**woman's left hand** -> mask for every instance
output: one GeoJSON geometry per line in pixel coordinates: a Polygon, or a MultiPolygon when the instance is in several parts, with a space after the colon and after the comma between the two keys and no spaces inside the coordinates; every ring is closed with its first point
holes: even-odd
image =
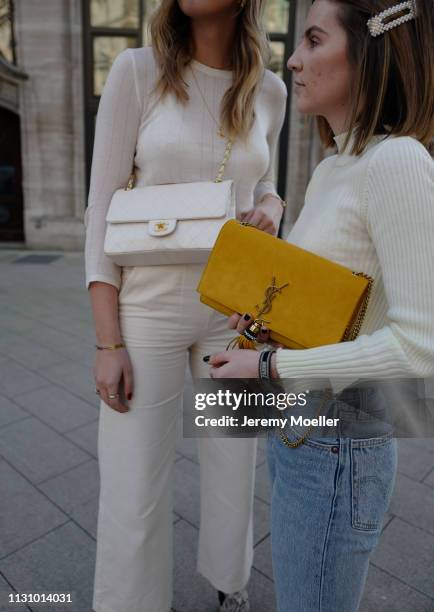
{"type": "Polygon", "coordinates": [[[219,352],[211,355],[208,362],[211,367],[210,374],[210,378],[257,378],[259,365],[259,352],[255,350],[250,350],[244,349],[242,350],[236,350],[219,352]]]}
{"type": "Polygon", "coordinates": [[[270,194],[264,197],[253,209],[240,214],[239,220],[253,225],[261,230],[276,236],[278,231],[283,212],[283,207],[280,199],[270,194]]]}

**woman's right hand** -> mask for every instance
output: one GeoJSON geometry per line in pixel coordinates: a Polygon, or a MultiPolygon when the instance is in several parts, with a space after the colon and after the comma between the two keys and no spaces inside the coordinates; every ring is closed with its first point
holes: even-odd
{"type": "Polygon", "coordinates": [[[119,412],[124,413],[130,409],[125,402],[121,403],[124,398],[131,401],[133,392],[133,382],[132,365],[127,350],[124,348],[113,350],[97,350],[93,370],[96,387],[102,400],[110,407],[119,412]],[[110,399],[110,395],[117,395],[117,397],[110,399]]]}

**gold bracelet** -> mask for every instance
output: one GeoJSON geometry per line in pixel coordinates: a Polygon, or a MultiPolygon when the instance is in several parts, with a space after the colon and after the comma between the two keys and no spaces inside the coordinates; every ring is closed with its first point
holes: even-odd
{"type": "Polygon", "coordinates": [[[115,350],[121,348],[125,348],[125,344],[123,343],[116,343],[118,344],[114,344],[105,346],[97,345],[96,343],[95,347],[99,350],[115,350]]]}
{"type": "Polygon", "coordinates": [[[286,201],[281,198],[277,194],[273,194],[269,193],[271,194],[265,194],[258,204],[262,204],[266,197],[270,197],[270,196],[276,199],[278,199],[283,209],[285,209],[287,205],[286,201]]]}

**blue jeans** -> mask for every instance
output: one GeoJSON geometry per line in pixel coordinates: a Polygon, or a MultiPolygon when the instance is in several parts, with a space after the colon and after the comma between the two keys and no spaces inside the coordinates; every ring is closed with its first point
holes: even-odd
{"type": "MultiPolygon", "coordinates": [[[[287,448],[278,433],[272,432],[268,438],[268,460],[272,486],[271,509],[271,531],[272,559],[278,612],[356,612],[359,606],[367,574],[370,556],[378,541],[384,515],[388,508],[394,485],[397,461],[397,443],[391,435],[357,439],[338,435],[335,439],[310,436],[299,448],[287,448]]],[[[284,431],[290,441],[298,440],[299,433],[288,425],[284,431]]]]}

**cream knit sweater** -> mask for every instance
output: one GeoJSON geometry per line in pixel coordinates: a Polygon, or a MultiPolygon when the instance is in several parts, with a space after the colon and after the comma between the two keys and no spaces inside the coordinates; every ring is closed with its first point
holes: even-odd
{"type": "MultiPolygon", "coordinates": [[[[120,287],[120,268],[104,255],[105,218],[114,190],[126,186],[134,158],[138,186],[214,180],[225,151],[226,141],[218,135],[219,111],[221,99],[232,81],[232,72],[214,69],[194,61],[184,74],[190,99],[186,105],[179,104],[172,95],[158,102],[152,92],[159,75],[152,48],[126,49],[120,53],[113,64],[103,91],[97,117],[89,199],[85,219],[86,226],[86,284],[96,280],[120,287]]],[[[226,167],[225,178],[234,180],[236,192],[237,212],[247,211],[267,193],[275,194],[273,159],[285,113],[286,89],[282,81],[271,72],[266,70],[256,101],[256,119],[247,142],[235,142],[230,160],[226,167]]]]}
{"type": "Polygon", "coordinates": [[[281,377],[322,378],[369,378],[428,377],[434,375],[434,164],[427,150],[417,141],[409,137],[389,138],[375,136],[362,156],[352,156],[342,150],[345,134],[336,138],[339,154],[325,159],[316,169],[307,190],[305,205],[287,240],[356,271],[364,272],[375,278],[373,295],[360,336],[354,341],[304,350],[279,349],[276,358],[276,367],[281,377]]]}

